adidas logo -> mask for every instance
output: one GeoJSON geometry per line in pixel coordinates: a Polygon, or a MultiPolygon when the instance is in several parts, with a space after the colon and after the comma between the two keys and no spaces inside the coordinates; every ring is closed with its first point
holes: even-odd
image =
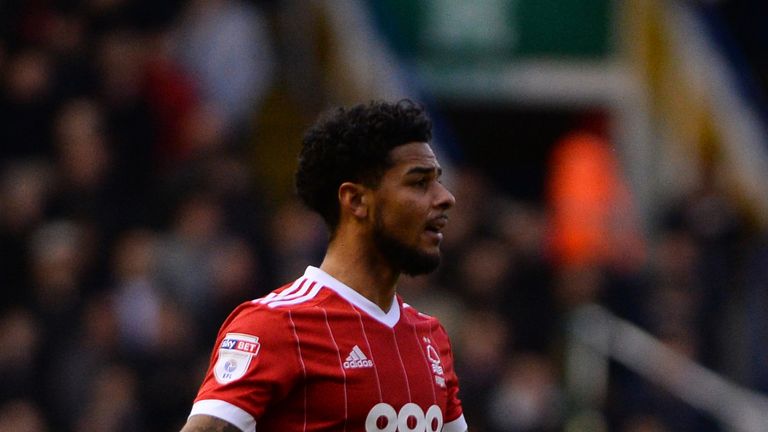
{"type": "Polygon", "coordinates": [[[351,351],[342,366],[346,369],[365,368],[369,368],[373,366],[373,362],[369,359],[365,355],[358,345],[355,345],[351,351]]]}

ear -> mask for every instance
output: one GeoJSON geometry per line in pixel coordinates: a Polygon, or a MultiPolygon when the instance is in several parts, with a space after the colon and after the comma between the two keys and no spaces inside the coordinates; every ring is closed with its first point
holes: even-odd
{"type": "Polygon", "coordinates": [[[359,183],[345,182],[340,185],[338,192],[338,196],[340,204],[342,210],[342,214],[347,213],[357,218],[362,219],[368,216],[369,197],[367,196],[368,188],[359,183]]]}

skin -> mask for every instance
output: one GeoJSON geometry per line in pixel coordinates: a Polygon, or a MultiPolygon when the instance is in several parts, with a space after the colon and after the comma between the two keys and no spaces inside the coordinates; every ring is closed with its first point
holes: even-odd
{"type": "Polygon", "coordinates": [[[423,253],[439,256],[442,234],[426,229],[430,225],[441,229],[447,222],[446,212],[455,205],[455,198],[440,181],[441,168],[430,146],[426,143],[414,142],[395,147],[389,154],[394,165],[385,172],[376,188],[370,188],[358,183],[345,182],[339,187],[340,222],[320,268],[359,292],[385,311],[390,310],[401,271],[377,250],[373,238],[377,217],[386,230],[404,244],[423,253]]]}
{"type": "MultiPolygon", "coordinates": [[[[425,254],[439,256],[442,237],[440,232],[447,222],[447,212],[455,203],[455,198],[440,181],[442,170],[430,146],[422,142],[413,142],[396,147],[389,153],[393,164],[384,174],[376,188],[367,187],[360,183],[346,182],[339,186],[340,221],[320,268],[337,279],[355,289],[386,312],[392,307],[397,283],[402,271],[378,250],[373,239],[377,224],[404,245],[425,254]]],[[[205,415],[195,415],[190,418],[181,432],[239,432],[238,428],[223,420],[205,415]]]]}

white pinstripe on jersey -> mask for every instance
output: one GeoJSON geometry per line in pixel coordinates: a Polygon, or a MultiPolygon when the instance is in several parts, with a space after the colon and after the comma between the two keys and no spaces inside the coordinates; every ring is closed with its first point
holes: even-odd
{"type": "MultiPolygon", "coordinates": [[[[278,293],[272,292],[264,297],[252,301],[256,303],[268,304],[270,301],[284,299],[287,297],[291,296],[298,291],[300,291],[307,281],[307,278],[303,277],[298,279],[289,287],[283,290],[278,293]]],[[[302,293],[298,294],[302,296],[302,293]]]]}
{"type": "Polygon", "coordinates": [[[299,304],[313,299],[323,287],[320,283],[314,281],[310,284],[305,286],[295,293],[287,295],[283,297],[278,296],[268,301],[263,302],[271,308],[299,304]]]}
{"type": "Polygon", "coordinates": [[[323,312],[326,326],[329,332],[332,341],[335,348],[337,352],[337,356],[339,361],[339,367],[342,373],[344,384],[344,429],[342,430],[346,431],[347,420],[349,417],[349,403],[347,391],[347,380],[346,371],[343,366],[343,363],[340,350],[332,330],[328,321],[327,312],[325,308],[320,308],[323,312]]]}
{"type": "Polygon", "coordinates": [[[350,303],[348,303],[350,307],[356,314],[358,318],[361,328],[362,333],[366,343],[373,365],[376,381],[379,398],[379,402],[383,402],[383,396],[379,374],[378,370],[371,346],[365,328],[361,313],[350,303]]]}
{"type": "Polygon", "coordinates": [[[391,333],[396,350],[401,366],[402,370],[406,383],[406,388],[408,392],[408,397],[409,403],[413,401],[410,384],[408,377],[407,371],[404,363],[400,351],[397,341],[397,339],[394,328],[392,328],[391,333]]]}
{"type": "Polygon", "coordinates": [[[304,422],[303,431],[306,431],[307,425],[307,375],[306,368],[303,357],[301,349],[300,341],[292,315],[291,311],[288,309],[288,315],[291,325],[294,337],[295,337],[296,341],[299,358],[303,376],[304,388],[303,387],[304,399],[304,407],[303,411],[304,415],[303,424],[304,422]]]}

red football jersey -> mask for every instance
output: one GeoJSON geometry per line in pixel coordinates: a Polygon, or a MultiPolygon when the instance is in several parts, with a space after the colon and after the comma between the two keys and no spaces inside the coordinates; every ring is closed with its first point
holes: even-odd
{"type": "Polygon", "coordinates": [[[420,313],[397,298],[386,314],[371,301],[318,268],[308,267],[304,276],[262,298],[240,305],[224,323],[218,335],[210,366],[190,414],[205,414],[223,419],[245,431],[348,431],[433,431],[462,432],[467,429],[458,395],[458,386],[449,339],[444,329],[436,319],[420,313]]]}

